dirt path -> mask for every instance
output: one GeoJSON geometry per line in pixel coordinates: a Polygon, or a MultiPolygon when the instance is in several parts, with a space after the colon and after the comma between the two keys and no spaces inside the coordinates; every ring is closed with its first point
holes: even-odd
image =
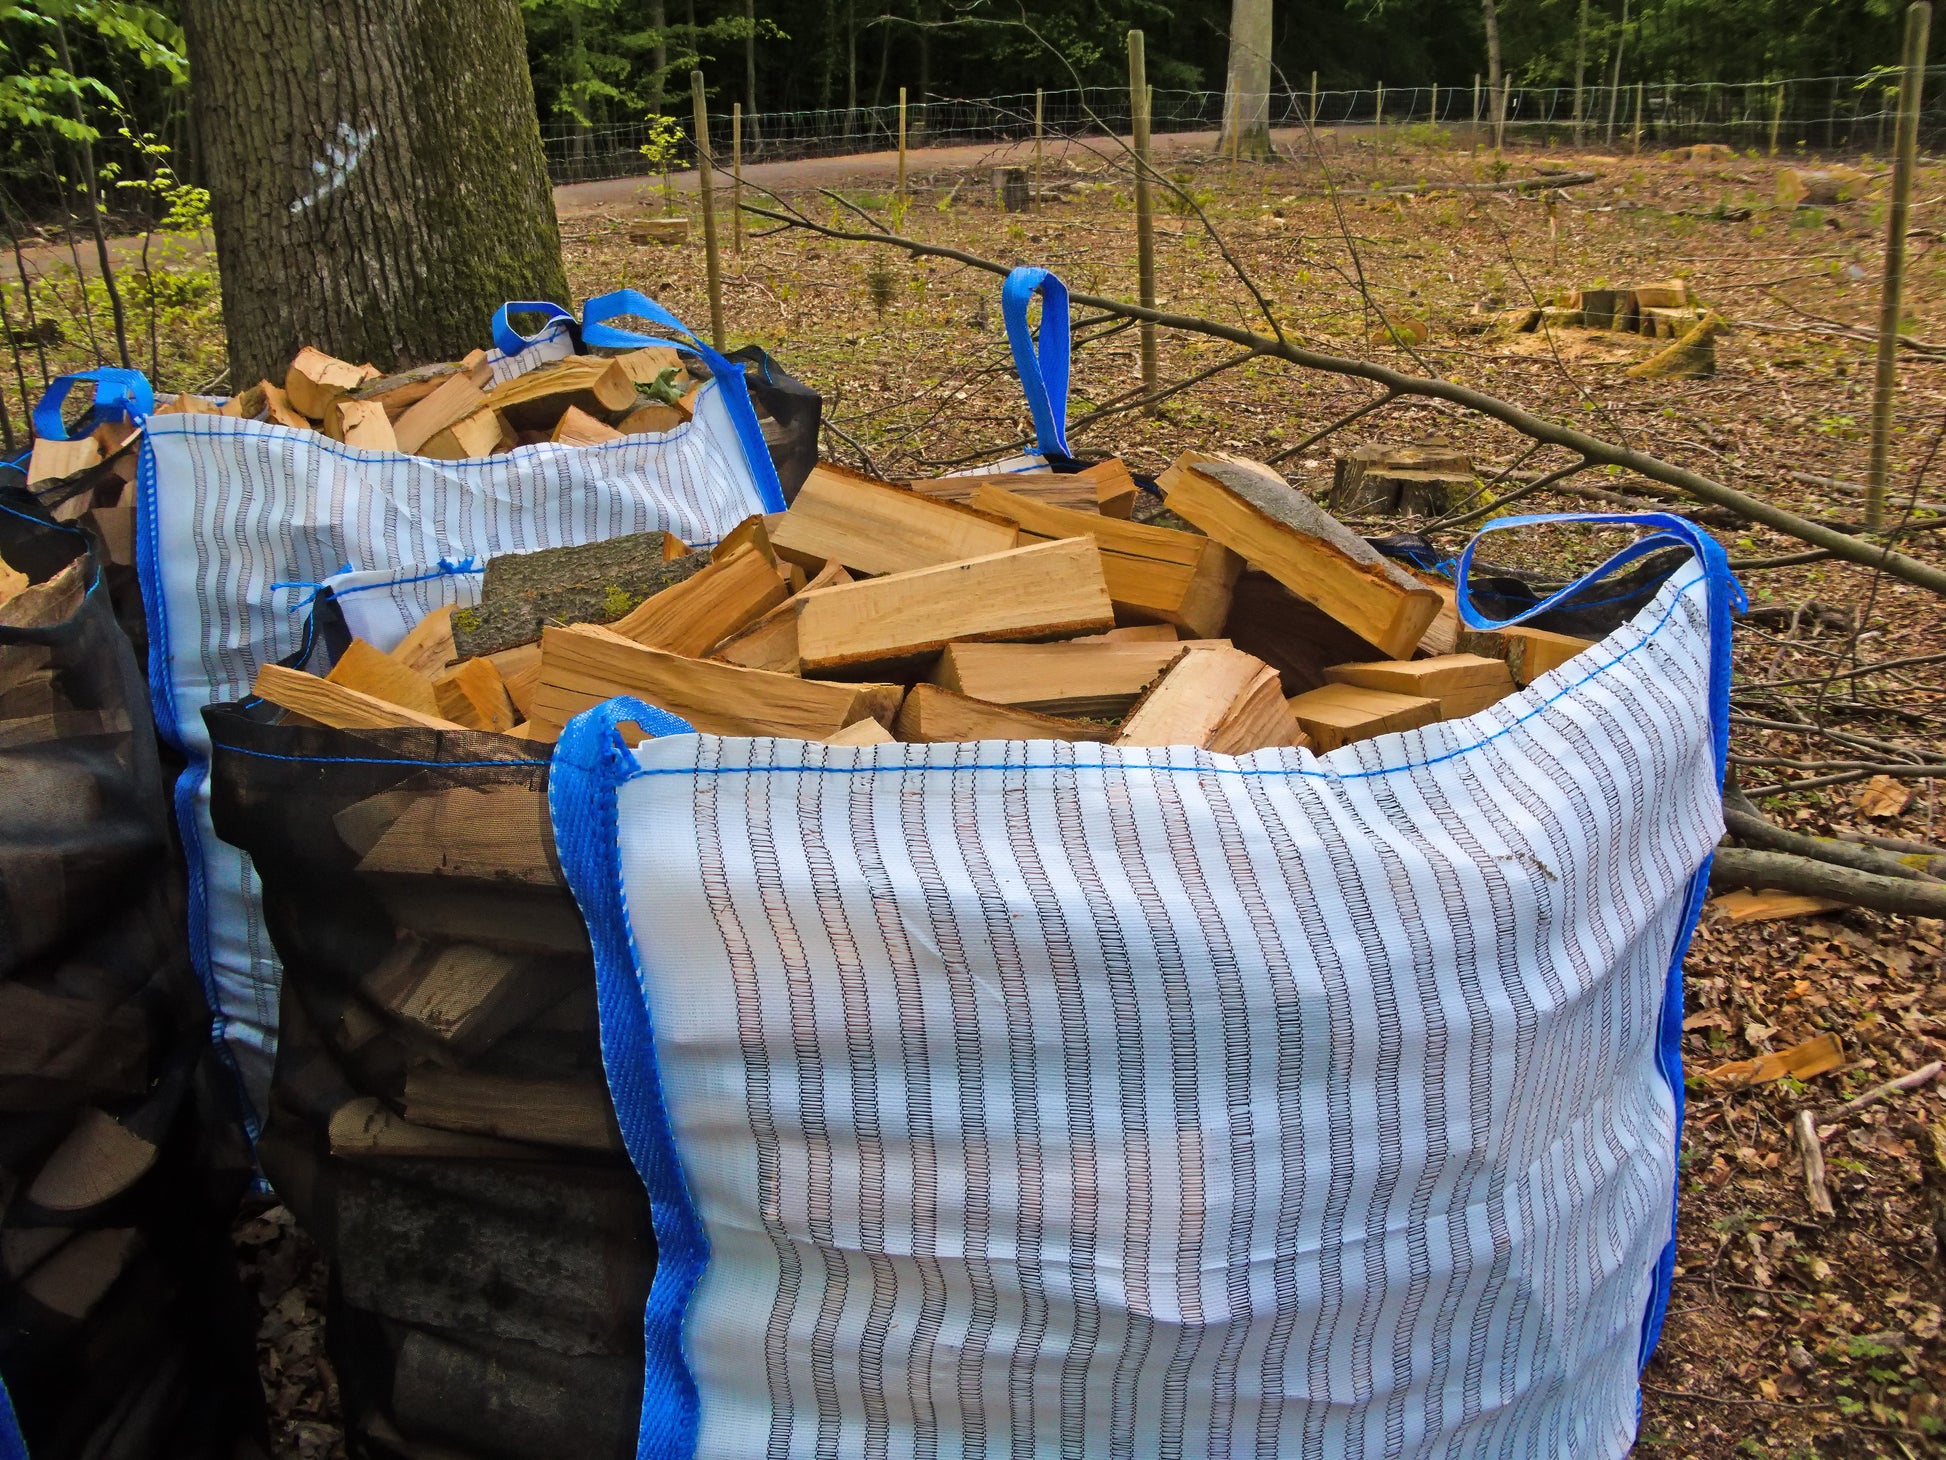
{"type": "MultiPolygon", "coordinates": [[[[745,180],[762,188],[786,191],[860,183],[890,183],[897,178],[897,152],[888,151],[750,164],[744,168],[745,180]]],[[[914,186],[928,187],[936,174],[986,166],[1026,165],[1033,157],[1032,141],[944,146],[908,151],[908,178],[914,186]]],[[[653,198],[660,185],[653,177],[628,177],[556,186],[554,193],[557,213],[564,221],[636,206],[653,198]]],[[[81,240],[71,249],[65,242],[22,249],[22,256],[30,278],[77,266],[89,277],[100,273],[93,241],[81,240]]],[[[1215,147],[1219,135],[1212,130],[1158,135],[1153,142],[1154,155],[1159,162],[1215,147]]],[[[163,265],[199,261],[209,254],[213,242],[207,234],[157,241],[151,257],[163,265]]],[[[1043,145],[1048,163],[1108,155],[1116,146],[1104,137],[1077,142],[1059,138],[1043,145]]],[[[128,236],[109,240],[111,260],[118,271],[141,267],[142,237],[128,236]]],[[[696,171],[672,174],[670,184],[678,191],[691,194],[698,188],[696,171]]],[[[0,253],[0,280],[20,277],[13,252],[0,253]]],[[[1301,132],[1276,133],[1275,140],[1285,148],[1301,140],[1301,132]]]]}

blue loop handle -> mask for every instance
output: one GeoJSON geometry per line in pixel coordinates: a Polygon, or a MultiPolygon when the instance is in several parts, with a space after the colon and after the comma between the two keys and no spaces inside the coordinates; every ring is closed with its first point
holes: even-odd
{"type": "MultiPolygon", "coordinates": [[[[1747,597],[1730,571],[1724,548],[1692,521],[1665,513],[1607,514],[1519,515],[1487,522],[1462,552],[1455,577],[1458,614],[1470,628],[1489,630],[1518,624],[1569,598],[1621,566],[1667,546],[1686,546],[1696,554],[1706,574],[1710,648],[1709,711],[1719,788],[1727,770],[1731,673],[1731,615],[1747,609],[1747,597]],[[1489,620],[1471,611],[1467,580],[1474,550],[1487,533],[1534,525],[1579,523],[1654,529],[1593,570],[1534,607],[1504,621],[1489,620]]],[[[1670,1091],[1678,1135],[1684,1120],[1685,1090],[1682,1071],[1683,961],[1707,893],[1712,855],[1706,855],[1691,879],[1681,926],[1671,951],[1657,1033],[1656,1064],[1670,1091]]],[[[1660,1337],[1673,1284],[1677,1243],[1672,1221],[1670,1235],[1655,1263],[1638,1342],[1638,1368],[1645,1367],[1660,1337]]],[[[1680,1176],[1675,1201],[1680,1202],[1680,1176]]]]}
{"type": "Polygon", "coordinates": [[[139,423],[154,412],[154,393],[143,372],[115,367],[100,367],[55,378],[32,412],[33,433],[39,438],[57,441],[79,439],[104,422],[126,418],[139,423]],[[93,381],[95,388],[93,404],[74,437],[69,435],[63,417],[63,407],[75,384],[93,381]]]}
{"type": "Polygon", "coordinates": [[[701,340],[670,311],[635,289],[625,288],[589,299],[583,304],[582,337],[584,346],[622,349],[635,348],[667,342],[655,337],[609,325],[609,319],[632,315],[648,319],[678,334],[701,350],[707,351],[701,340]]]}
{"type": "Polygon", "coordinates": [[[1071,335],[1067,287],[1060,278],[1045,268],[1024,266],[1013,269],[1002,288],[1002,313],[1016,368],[1033,418],[1039,451],[1045,455],[1069,456],[1066,429],[1071,363],[1071,335]],[[1029,304],[1037,292],[1043,300],[1038,344],[1030,329],[1027,316],[1029,304]]]}
{"type": "Polygon", "coordinates": [[[492,317],[491,329],[494,344],[504,356],[514,356],[533,343],[558,320],[574,321],[571,312],[559,304],[549,301],[515,301],[502,304],[492,317]],[[522,335],[512,326],[509,316],[515,313],[531,313],[543,316],[544,323],[531,335],[522,335]]]}

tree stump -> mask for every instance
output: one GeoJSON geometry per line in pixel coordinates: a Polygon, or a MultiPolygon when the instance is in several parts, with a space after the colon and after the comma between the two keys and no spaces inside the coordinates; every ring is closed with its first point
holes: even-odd
{"type": "Polygon", "coordinates": [[[630,228],[630,241],[637,244],[653,243],[668,246],[685,243],[688,237],[689,221],[686,216],[666,217],[641,217],[632,221],[630,228]]]}
{"type": "Polygon", "coordinates": [[[1030,202],[1029,179],[1027,169],[1018,167],[995,168],[993,173],[995,194],[1005,213],[1027,212],[1030,202]]]}
{"type": "Polygon", "coordinates": [[[1350,515],[1405,513],[1435,514],[1443,510],[1456,491],[1460,495],[1471,489],[1474,478],[1470,456],[1437,442],[1395,447],[1368,442],[1338,458],[1328,504],[1334,511],[1350,515]]]}
{"type": "Polygon", "coordinates": [[[1727,329],[1727,322],[1712,310],[1691,329],[1667,348],[1629,368],[1625,373],[1634,378],[1700,378],[1715,374],[1714,340],[1727,329]]]}
{"type": "Polygon", "coordinates": [[[1804,170],[1785,168],[1778,173],[1776,187],[1776,202],[1783,206],[1827,206],[1853,200],[1861,193],[1864,175],[1853,169],[1804,170]]]}

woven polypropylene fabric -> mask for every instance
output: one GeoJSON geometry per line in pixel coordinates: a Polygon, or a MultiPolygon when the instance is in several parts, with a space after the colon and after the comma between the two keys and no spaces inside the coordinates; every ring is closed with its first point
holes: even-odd
{"type": "Polygon", "coordinates": [[[653,1090],[683,1178],[673,1199],[698,1219],[708,1262],[680,1321],[683,1379],[694,1379],[695,1422],[645,1414],[645,1456],[1621,1456],[1635,1434],[1638,1367],[1665,1294],[1680,1117],[1664,1022],[1708,853],[1720,834],[1709,575],[1690,565],[1628,627],[1484,713],[1333,752],[1268,751],[1245,757],[1047,742],[863,747],[676,735],[603,763],[565,739],[553,773],[555,815],[613,798],[615,846],[567,867],[586,913],[626,921],[595,942],[629,949],[646,1032],[632,1057],[609,1053],[618,1112],[653,1090]]]}
{"type": "Polygon", "coordinates": [[[297,652],[306,633],[299,592],[272,585],[317,583],[346,568],[365,571],[569,545],[662,528],[691,544],[711,543],[745,517],[767,509],[720,389],[712,383],[699,396],[694,421],[662,435],[571,449],[543,444],[480,460],[450,462],[352,449],[313,433],[213,416],[157,417],[146,432],[139,489],[138,549],[150,630],[150,677],[158,727],[190,761],[175,800],[191,871],[190,944],[226,1046],[252,1104],[261,1109],[275,1045],[279,964],[261,923],[257,882],[245,856],[217,840],[209,827],[204,706],[245,697],[259,667],[297,652]]]}

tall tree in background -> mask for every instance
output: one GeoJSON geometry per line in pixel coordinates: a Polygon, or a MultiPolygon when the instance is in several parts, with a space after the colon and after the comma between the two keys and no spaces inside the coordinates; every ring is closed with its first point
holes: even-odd
{"type": "Polygon", "coordinates": [[[1495,140],[1498,141],[1500,126],[1505,122],[1501,114],[1503,104],[1500,38],[1495,0],[1482,0],[1482,15],[1487,47],[1489,90],[1489,114],[1494,123],[1495,140]]]}
{"type": "Polygon", "coordinates": [[[1256,159],[1270,156],[1269,99],[1273,37],[1273,0],[1232,0],[1222,150],[1227,154],[1256,159]]]}
{"type": "Polygon", "coordinates": [[[340,357],[390,368],[461,355],[482,341],[493,308],[510,299],[566,299],[567,285],[516,0],[182,0],[191,66],[193,119],[211,192],[233,384],[279,378],[295,349],[308,342],[340,357]]]}

